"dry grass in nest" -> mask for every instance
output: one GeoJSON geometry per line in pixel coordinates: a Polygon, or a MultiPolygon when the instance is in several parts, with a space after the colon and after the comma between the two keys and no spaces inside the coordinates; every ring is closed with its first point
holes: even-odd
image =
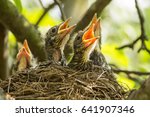
{"type": "Polygon", "coordinates": [[[84,99],[89,100],[98,99],[96,100],[103,99],[111,99],[116,100],[121,99],[125,99],[125,94],[126,94],[123,89],[117,82],[114,77],[112,73],[107,71],[107,70],[102,69],[98,70],[95,72],[90,72],[76,71],[71,69],[67,67],[63,67],[55,64],[51,64],[50,62],[44,62],[40,64],[35,68],[34,68],[20,72],[18,72],[13,75],[8,79],[0,82],[0,87],[2,88],[12,96],[19,100],[24,100],[28,99],[30,100],[34,99],[43,100],[52,99],[50,100],[57,99],[63,99],[61,100],[70,99],[78,99],[76,100],[84,99]]]}

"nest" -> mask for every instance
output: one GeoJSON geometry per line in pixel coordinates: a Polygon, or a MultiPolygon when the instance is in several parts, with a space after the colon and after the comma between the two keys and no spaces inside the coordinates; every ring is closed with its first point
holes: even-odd
{"type": "Polygon", "coordinates": [[[111,99],[116,100],[125,99],[126,94],[124,90],[117,82],[114,77],[112,72],[105,70],[102,68],[91,72],[83,71],[78,71],[68,68],[70,67],[65,67],[54,64],[50,62],[42,62],[44,63],[40,63],[36,68],[26,69],[27,70],[21,72],[17,72],[11,76],[6,80],[0,82],[0,87],[2,88],[17,100],[27,100],[25,99],[32,100],[56,100],[54,99],[65,100],[67,99],[72,100],[79,100],[83,99],[88,100],[93,100],[107,99],[111,99]]]}

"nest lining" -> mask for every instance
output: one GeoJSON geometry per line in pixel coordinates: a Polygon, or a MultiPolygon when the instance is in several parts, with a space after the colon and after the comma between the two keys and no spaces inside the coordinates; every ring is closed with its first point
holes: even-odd
{"type": "Polygon", "coordinates": [[[82,100],[80,99],[90,100],[111,99],[116,100],[121,99],[125,99],[126,95],[126,93],[122,87],[117,82],[114,77],[112,72],[109,71],[102,68],[99,69],[94,71],[78,71],[71,69],[67,67],[60,66],[56,64],[52,64],[51,62],[41,62],[37,67],[29,69],[25,69],[27,70],[21,72],[17,72],[11,76],[6,80],[0,82],[0,87],[2,88],[17,100],[58,100],[56,99],[63,100],[82,100]]]}

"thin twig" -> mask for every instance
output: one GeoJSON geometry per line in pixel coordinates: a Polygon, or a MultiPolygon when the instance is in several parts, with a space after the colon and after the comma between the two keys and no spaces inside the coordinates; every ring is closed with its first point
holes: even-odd
{"type": "Polygon", "coordinates": [[[89,23],[94,15],[96,13],[100,15],[104,9],[112,0],[96,0],[89,8],[84,15],[79,21],[77,24],[77,25],[73,31],[73,33],[76,32],[80,31],[78,30],[83,30],[89,23]]]}
{"type": "Polygon", "coordinates": [[[39,0],[39,2],[42,8],[45,9],[44,4],[43,6],[42,0],[39,0]]]}
{"type": "Polygon", "coordinates": [[[75,79],[76,82],[82,84],[83,86],[87,86],[88,85],[84,82],[78,79],[75,79]]]}
{"type": "Polygon", "coordinates": [[[60,10],[61,14],[61,18],[64,22],[66,19],[66,17],[64,11],[62,7],[62,4],[60,0],[54,0],[54,1],[58,6],[60,10]]]}
{"type": "Polygon", "coordinates": [[[35,26],[39,26],[38,25],[42,20],[49,10],[53,8],[56,4],[57,3],[54,3],[50,4],[46,9],[45,7],[44,11],[36,23],[35,26]]]}
{"type": "Polygon", "coordinates": [[[139,84],[141,85],[141,84],[145,81],[138,78],[134,77],[129,74],[127,74],[128,78],[133,81],[134,81],[139,84]]]}
{"type": "Polygon", "coordinates": [[[129,48],[134,49],[134,45],[141,39],[139,38],[137,38],[137,39],[133,41],[133,42],[122,46],[116,49],[123,49],[128,47],[129,48]]]}
{"type": "Polygon", "coordinates": [[[149,77],[150,73],[150,72],[146,72],[134,71],[123,70],[116,68],[112,68],[113,72],[117,74],[122,73],[124,73],[127,77],[129,79],[134,81],[139,84],[142,84],[143,83],[143,79],[142,81],[141,79],[131,75],[142,76],[147,76],[148,75],[149,77]]]}
{"type": "Polygon", "coordinates": [[[7,92],[8,94],[10,91],[11,79],[10,77],[9,79],[7,92]]]}
{"type": "Polygon", "coordinates": [[[113,69],[112,67],[113,72],[118,73],[133,74],[138,75],[150,75],[150,72],[145,72],[135,71],[131,71],[118,69],[113,69]]]}
{"type": "Polygon", "coordinates": [[[145,32],[144,25],[145,19],[144,21],[144,16],[143,16],[138,4],[137,0],[135,0],[135,6],[137,10],[137,12],[139,19],[140,25],[141,35],[131,43],[124,45],[116,49],[120,49],[129,48],[134,49],[135,44],[139,41],[141,41],[141,46],[138,50],[139,53],[141,50],[145,50],[146,51],[150,54],[150,51],[147,47],[145,43],[146,40],[147,42],[148,38],[149,37],[147,37],[145,32]]]}

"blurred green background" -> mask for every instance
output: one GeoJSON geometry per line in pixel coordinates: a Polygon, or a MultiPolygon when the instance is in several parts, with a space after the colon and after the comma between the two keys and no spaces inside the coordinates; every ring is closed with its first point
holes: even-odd
{"type": "MultiPolygon", "coordinates": [[[[109,64],[113,64],[117,66],[121,69],[139,71],[146,72],[150,71],[150,54],[149,54],[145,51],[141,51],[140,53],[136,53],[141,43],[137,43],[134,49],[134,50],[127,48],[122,50],[118,50],[115,48],[122,46],[122,45],[130,43],[137,38],[140,34],[140,29],[139,20],[135,6],[134,0],[112,0],[109,5],[105,8],[101,16],[102,26],[102,52],[106,58],[109,64]]],[[[48,5],[53,3],[53,0],[29,0],[31,1],[25,0],[11,0],[16,6],[20,12],[24,16],[33,24],[37,24],[36,23],[43,12],[44,11],[43,7],[46,8],[48,5]],[[43,6],[44,7],[39,3],[42,2],[43,6]]],[[[72,23],[77,23],[81,18],[85,12],[95,0],[64,0],[64,3],[67,5],[63,7],[67,17],[72,17],[73,19],[72,23]]],[[[58,24],[63,21],[61,19],[61,14],[59,9],[58,6],[56,6],[53,8],[47,13],[38,26],[38,28],[40,31],[43,37],[44,37],[45,33],[50,27],[58,24]]],[[[148,0],[138,0],[140,7],[145,18],[145,28],[148,38],[150,38],[150,1],[148,0]]],[[[17,53],[16,49],[15,49],[17,44],[15,38],[11,32],[9,32],[9,67],[10,69],[12,65],[14,60],[17,53]]],[[[140,87],[139,83],[129,79],[127,75],[123,73],[116,74],[119,83],[131,89],[140,87]]],[[[133,76],[139,80],[143,80],[149,76],[133,76]]],[[[150,41],[147,41],[147,46],[150,50],[150,41]]]]}

